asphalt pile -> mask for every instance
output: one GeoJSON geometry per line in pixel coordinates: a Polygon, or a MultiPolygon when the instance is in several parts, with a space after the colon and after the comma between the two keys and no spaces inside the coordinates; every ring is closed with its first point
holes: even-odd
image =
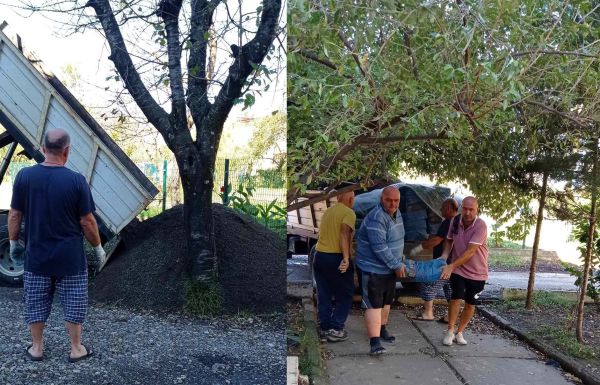
{"type": "MultiPolygon", "coordinates": [[[[122,242],[100,274],[95,277],[90,284],[90,298],[99,304],[124,306],[128,308],[170,313],[182,311],[185,303],[185,284],[189,279],[191,263],[187,255],[183,218],[183,205],[165,211],[157,216],[142,222],[135,220],[121,232],[122,242]]],[[[216,250],[218,261],[218,278],[223,298],[224,312],[231,313],[246,311],[257,313],[283,312],[285,308],[285,284],[286,280],[285,241],[251,218],[219,204],[213,204],[213,212],[216,250]]]]}

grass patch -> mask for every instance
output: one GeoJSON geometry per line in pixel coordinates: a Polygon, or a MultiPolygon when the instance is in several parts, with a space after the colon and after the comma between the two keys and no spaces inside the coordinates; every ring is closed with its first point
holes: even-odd
{"type": "Polygon", "coordinates": [[[524,262],[522,258],[517,256],[512,255],[506,256],[508,255],[496,255],[492,252],[488,257],[488,264],[490,268],[517,268],[523,266],[524,262]]]}
{"type": "Polygon", "coordinates": [[[600,353],[590,346],[579,343],[576,338],[573,332],[569,332],[555,326],[540,326],[532,331],[535,336],[550,340],[570,356],[588,360],[594,360],[600,353]]]}
{"type": "Polygon", "coordinates": [[[202,317],[214,317],[220,314],[222,309],[222,298],[220,289],[218,283],[214,281],[208,284],[188,281],[186,284],[186,290],[185,309],[187,313],[202,317]]]}
{"type": "MultiPolygon", "coordinates": [[[[538,291],[534,292],[533,303],[533,308],[540,308],[549,309],[547,308],[570,309],[575,305],[576,301],[568,297],[561,293],[556,292],[538,291]]],[[[525,299],[505,299],[499,304],[502,310],[510,311],[519,310],[525,310],[525,299]]]]}
{"type": "Polygon", "coordinates": [[[311,354],[311,352],[320,351],[320,347],[318,339],[315,333],[310,332],[305,329],[301,335],[300,344],[302,349],[302,353],[299,358],[299,372],[312,378],[315,374],[316,370],[320,364],[320,356],[316,354],[311,354]]]}

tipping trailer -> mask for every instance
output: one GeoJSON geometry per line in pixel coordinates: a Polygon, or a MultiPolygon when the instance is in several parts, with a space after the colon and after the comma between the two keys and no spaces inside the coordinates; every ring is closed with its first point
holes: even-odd
{"type": "MultiPolygon", "coordinates": [[[[40,163],[45,159],[41,151],[42,139],[46,130],[53,128],[64,128],[71,136],[71,151],[66,167],[84,175],[90,186],[96,206],[96,215],[103,243],[118,243],[120,231],[148,205],[158,193],[157,189],[66,88],[53,74],[43,69],[40,62],[33,54],[23,51],[19,37],[5,35],[6,23],[0,23],[0,127],[5,129],[0,134],[0,148],[9,147],[0,165],[0,184],[18,147],[22,146],[21,154],[40,163]]],[[[8,233],[6,224],[8,209],[0,210],[0,281],[19,285],[23,274],[23,257],[13,261],[9,255],[8,233]]]]}

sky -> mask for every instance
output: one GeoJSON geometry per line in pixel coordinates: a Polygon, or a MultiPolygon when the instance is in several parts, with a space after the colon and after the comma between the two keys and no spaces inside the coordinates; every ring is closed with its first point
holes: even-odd
{"type": "MultiPolygon", "coordinates": [[[[113,73],[113,64],[108,60],[109,50],[102,36],[96,31],[91,30],[66,36],[60,30],[60,25],[48,19],[39,13],[30,13],[10,6],[19,4],[19,0],[0,0],[0,23],[5,20],[9,26],[4,32],[19,34],[26,49],[35,53],[38,58],[42,60],[46,69],[51,71],[59,77],[65,83],[65,75],[63,69],[70,65],[76,68],[83,84],[82,90],[72,90],[76,96],[83,94],[81,102],[85,107],[92,108],[104,105],[113,96],[104,89],[108,84],[105,78],[113,73]]],[[[241,116],[256,117],[265,116],[276,110],[285,110],[285,104],[284,93],[286,89],[286,75],[285,71],[276,81],[272,82],[269,92],[262,97],[257,96],[256,104],[251,108],[241,112],[241,106],[236,106],[229,116],[234,118],[241,116]]],[[[255,7],[261,2],[254,0],[244,2],[244,6],[255,7]]]]}

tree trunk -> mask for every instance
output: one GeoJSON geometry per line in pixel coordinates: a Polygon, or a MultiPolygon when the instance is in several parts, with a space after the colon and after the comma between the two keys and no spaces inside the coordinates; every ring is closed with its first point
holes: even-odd
{"type": "Polygon", "coordinates": [[[212,211],[213,169],[212,165],[201,162],[199,154],[194,151],[189,151],[184,159],[178,158],[184,198],[184,225],[188,254],[190,258],[190,265],[191,277],[195,282],[208,283],[217,279],[216,268],[217,257],[215,252],[214,229],[212,211]]]}
{"type": "Polygon", "coordinates": [[[596,184],[597,178],[598,154],[598,142],[596,139],[595,144],[594,157],[592,169],[591,198],[591,203],[588,232],[587,236],[585,260],[581,285],[577,307],[576,336],[578,342],[585,343],[583,332],[584,308],[584,304],[587,291],[588,282],[591,262],[593,254],[595,226],[596,222],[597,188],[596,184]]]}
{"type": "Polygon", "coordinates": [[[548,172],[544,172],[543,179],[542,189],[540,194],[539,205],[533,248],[532,253],[530,271],[527,291],[526,304],[526,309],[531,309],[533,304],[533,294],[535,278],[536,267],[538,252],[541,231],[547,191],[548,172]]]}

